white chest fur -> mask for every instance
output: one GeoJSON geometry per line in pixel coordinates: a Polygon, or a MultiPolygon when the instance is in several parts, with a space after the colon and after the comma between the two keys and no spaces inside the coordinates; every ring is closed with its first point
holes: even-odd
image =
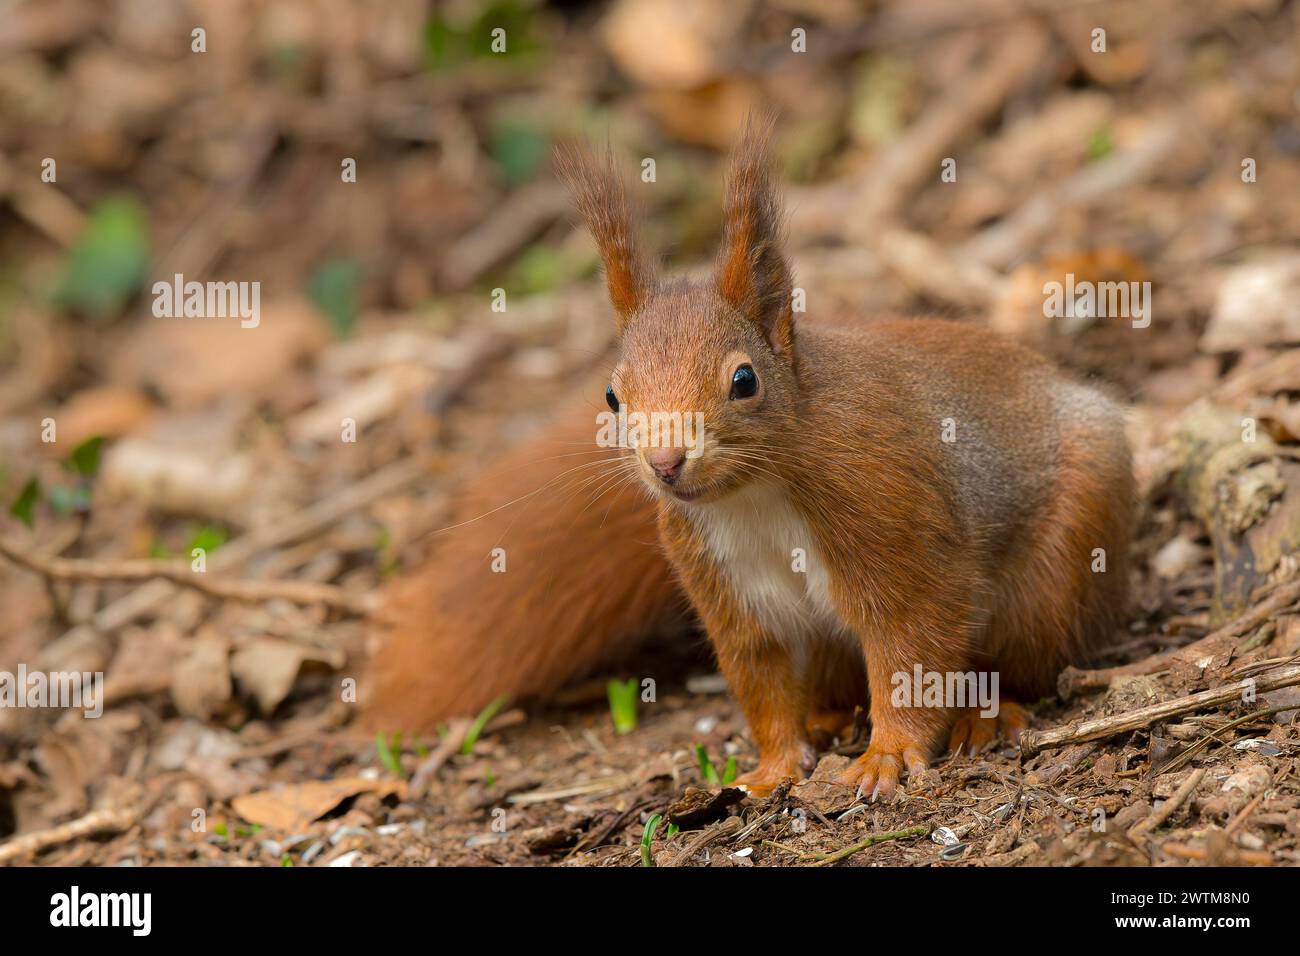
{"type": "Polygon", "coordinates": [[[760,618],[773,635],[782,639],[799,639],[842,630],[841,620],[831,600],[828,574],[810,529],[780,488],[771,484],[753,484],[719,501],[689,507],[689,518],[704,539],[705,545],[725,573],[738,599],[760,618]]]}

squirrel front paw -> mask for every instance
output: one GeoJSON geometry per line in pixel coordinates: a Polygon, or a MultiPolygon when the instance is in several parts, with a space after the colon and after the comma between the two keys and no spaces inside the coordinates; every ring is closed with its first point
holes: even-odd
{"type": "Polygon", "coordinates": [[[867,796],[872,800],[879,798],[889,799],[895,794],[901,771],[905,768],[909,775],[920,774],[928,768],[928,761],[925,748],[915,741],[905,741],[878,744],[874,735],[867,751],[850,764],[838,777],[839,783],[856,788],[857,797],[867,796]]]}
{"type": "Polygon", "coordinates": [[[744,790],[752,797],[766,797],[785,780],[801,781],[815,763],[815,754],[810,746],[805,746],[790,751],[769,756],[765,754],[761,755],[758,766],[753,770],[738,777],[731,785],[744,790]]]}

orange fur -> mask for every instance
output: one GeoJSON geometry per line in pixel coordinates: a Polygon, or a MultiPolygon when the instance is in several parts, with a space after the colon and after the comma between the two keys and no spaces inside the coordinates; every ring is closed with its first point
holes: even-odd
{"type": "Polygon", "coordinates": [[[654,507],[638,484],[607,476],[609,466],[591,464],[612,457],[613,451],[595,448],[595,409],[586,401],[575,406],[536,439],[488,464],[459,494],[447,532],[434,537],[429,559],[389,587],[386,608],[394,623],[379,630],[379,646],[360,685],[364,725],[373,730],[429,731],[448,717],[474,714],[501,694],[517,700],[549,694],[573,678],[619,661],[652,635],[670,634],[685,627],[688,609],[655,540],[654,507]],[[506,572],[493,573],[491,550],[505,549],[506,572]]]}
{"type": "Polygon", "coordinates": [[[848,686],[836,669],[865,669],[873,730],[869,749],[844,776],[866,790],[892,794],[902,772],[923,769],[959,716],[954,706],[894,706],[893,680],[918,668],[943,675],[992,668],[1007,680],[1002,688],[1035,695],[1048,689],[1053,672],[1109,635],[1122,606],[1133,488],[1121,414],[1104,396],[1061,378],[1044,359],[984,331],[960,324],[920,320],[878,322],[858,328],[804,327],[795,338],[788,300],[790,272],[780,252],[780,207],[762,159],[767,132],[751,125],[730,174],[720,266],[711,285],[677,283],[658,287],[623,326],[611,388],[636,412],[702,414],[708,437],[679,474],[663,479],[648,465],[649,446],[631,451],[646,484],[658,497],[660,536],[749,722],[760,755],[758,767],[740,781],[761,793],[810,764],[805,722],[831,683],[848,686]],[[758,379],[759,388],[741,396],[730,390],[739,369],[758,379]],[[1110,556],[1105,573],[1091,567],[1097,548],[1110,556]]]}
{"type": "MultiPolygon", "coordinates": [[[[765,132],[752,127],[730,177],[722,253],[711,284],[653,283],[635,246],[628,204],[609,163],[582,174],[578,159],[568,165],[580,204],[602,250],[621,335],[611,386],[630,410],[702,413],[707,427],[703,447],[671,485],[657,477],[640,446],[625,458],[657,502],[624,485],[596,508],[582,510],[576,498],[547,494],[507,521],[508,509],[439,549],[429,566],[393,593],[406,621],[376,663],[378,698],[369,708],[392,728],[425,726],[438,715],[472,711],[499,693],[544,693],[653,632],[684,623],[671,565],[703,623],[759,748],[759,764],[741,780],[758,793],[810,766],[807,719],[825,707],[850,708],[870,691],[871,745],[844,779],[888,795],[904,772],[921,770],[945,740],[985,740],[987,732],[953,707],[905,708],[891,704],[891,680],[918,665],[928,671],[997,670],[1004,692],[1033,698],[1048,692],[1061,665],[1083,660],[1115,631],[1123,612],[1134,486],[1120,411],[1099,393],[1063,378],[1043,358],[976,327],[940,321],[800,322],[797,338],[789,308],[790,271],[779,250],[780,206],[764,164],[765,132]],[[754,396],[733,398],[729,386],[741,365],[751,366],[761,385],[754,396]],[[491,575],[486,554],[508,527],[509,573],[491,575]],[[665,561],[651,529],[655,511],[665,561]],[[1094,570],[1097,549],[1105,553],[1105,571],[1094,570]]],[[[559,472],[522,468],[514,481],[480,477],[467,493],[462,514],[489,511],[559,472]]],[[[523,465],[568,441],[592,441],[590,410],[510,461],[523,465]]],[[[1019,726],[1024,715],[1010,712],[1006,726],[1019,726]]]]}
{"type": "Polygon", "coordinates": [[[576,205],[596,242],[604,267],[608,293],[620,324],[624,324],[643,304],[654,289],[653,272],[635,245],[634,222],[628,197],[620,182],[612,151],[608,149],[599,159],[583,146],[557,151],[557,172],[573,193],[576,205]]]}

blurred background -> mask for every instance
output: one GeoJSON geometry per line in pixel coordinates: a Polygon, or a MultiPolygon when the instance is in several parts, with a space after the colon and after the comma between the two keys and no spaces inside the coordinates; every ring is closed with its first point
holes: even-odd
{"type": "MultiPolygon", "coordinates": [[[[1160,438],[1193,400],[1224,390],[1283,443],[1300,434],[1300,374],[1288,348],[1300,337],[1300,4],[1286,0],[1151,0],[1142,3],[1033,0],[433,0],[0,0],[0,537],[13,560],[0,560],[0,664],[108,672],[113,711],[94,726],[52,728],[32,715],[0,712],[0,837],[87,810],[115,788],[151,786],[141,767],[182,768],[212,726],[261,728],[263,739],[325,710],[325,690],[365,652],[356,606],[418,557],[456,479],[532,430],[609,356],[612,332],[593,248],[551,171],[554,145],[581,138],[613,145],[644,214],[647,242],[675,268],[701,268],[718,238],[722,159],[748,112],[778,111],[777,163],[788,190],[790,248],[810,312],[930,312],[988,324],[1015,336],[1135,401],[1140,478],[1149,497],[1160,477],[1160,438]],[[238,578],[296,581],[328,588],[328,599],[227,602],[135,574],[134,560],[185,559],[197,546],[238,578]],[[1152,282],[1152,325],[1043,315],[1042,286],[1064,278],[1152,282]],[[155,317],[152,285],[180,273],[187,281],[260,282],[260,322],[155,317]],[[358,441],[340,441],[341,419],[355,420],[358,441]],[[103,562],[69,570],[56,559],[103,562]]],[[[1181,537],[1185,513],[1155,510],[1144,554],[1181,537]]],[[[1177,570],[1208,594],[1209,551],[1196,535],[1177,570]]],[[[1147,611],[1170,610],[1170,584],[1152,577],[1147,611]]],[[[249,788],[208,768],[209,797],[249,788]]]]}

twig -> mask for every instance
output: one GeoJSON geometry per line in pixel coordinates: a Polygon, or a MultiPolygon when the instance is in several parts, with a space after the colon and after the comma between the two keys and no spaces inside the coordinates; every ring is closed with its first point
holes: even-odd
{"type": "Polygon", "coordinates": [[[547,790],[536,790],[507,796],[507,802],[516,805],[527,805],[579,796],[601,796],[619,792],[636,782],[633,774],[621,774],[567,787],[547,790]]]}
{"type": "Polygon", "coordinates": [[[1254,811],[1262,801],[1267,791],[1262,791],[1245,806],[1230,822],[1225,829],[1225,833],[1231,835],[1237,831],[1254,811]]]}
{"type": "MultiPolygon", "coordinates": [[[[1203,861],[1207,859],[1208,853],[1206,849],[1185,844],[1171,843],[1165,843],[1160,848],[1161,852],[1177,858],[1190,860],[1203,861]]],[[[1233,847],[1230,852],[1241,862],[1253,865],[1271,866],[1273,862],[1271,853],[1264,851],[1254,851],[1233,847]]]]}
{"type": "Polygon", "coordinates": [[[964,259],[957,251],[937,243],[925,236],[904,228],[888,228],[876,231],[870,243],[872,249],[902,283],[925,297],[961,309],[977,309],[992,306],[1003,294],[1007,282],[999,273],[979,263],[964,259]]]}
{"type": "Polygon", "coordinates": [[[663,866],[680,867],[700,851],[715,843],[727,841],[743,828],[743,822],[739,816],[732,816],[725,819],[703,831],[693,840],[672,860],[663,866]]]}
{"type": "Polygon", "coordinates": [[[95,560],[39,557],[22,551],[9,541],[0,538],[0,554],[14,562],[51,580],[110,582],[160,579],[191,588],[212,597],[248,602],[282,599],[301,604],[321,604],[342,609],[361,616],[373,615],[379,607],[377,595],[356,595],[335,586],[306,581],[226,579],[192,571],[187,564],[163,560],[129,560],[116,562],[95,560]]]}
{"type": "Polygon", "coordinates": [[[1067,744],[1099,739],[1146,727],[1161,720],[1210,707],[1240,700],[1244,690],[1263,692],[1300,684],[1300,665],[1280,669],[1270,675],[1242,680],[1126,713],[1078,722],[1074,724],[1045,731],[1025,731],[1021,738],[1021,755],[1027,758],[1044,750],[1067,744]]]}
{"type": "Polygon", "coordinates": [[[825,854],[817,853],[808,853],[773,840],[764,839],[760,841],[760,845],[762,846],[775,848],[801,858],[806,858],[810,857],[819,858],[824,858],[825,854]]]}
{"type": "Polygon", "coordinates": [[[1164,159],[1185,143],[1188,133],[1188,123],[1180,117],[1169,117],[1156,122],[1138,143],[1087,166],[1058,184],[1023,203],[1015,213],[982,231],[964,244],[960,251],[964,257],[994,268],[1005,268],[1031,248],[1060,221],[1064,211],[1076,207],[1084,207],[1117,190],[1142,181],[1160,168],[1164,159]]]}
{"type": "MultiPolygon", "coordinates": [[[[292,543],[317,533],[347,514],[397,491],[427,474],[427,462],[418,458],[403,458],[328,498],[319,501],[265,530],[247,534],[228,542],[210,557],[209,570],[230,570],[248,561],[263,551],[292,543]]],[[[99,631],[116,630],[155,608],[175,592],[174,585],[168,581],[154,579],[100,609],[90,623],[99,631]]]]}
{"type": "Polygon", "coordinates": [[[426,796],[432,779],[447,760],[459,750],[474,721],[467,718],[461,718],[451,722],[447,733],[441,740],[437,748],[419,765],[410,783],[409,793],[414,797],[426,796]]]}
{"type": "Polygon", "coordinates": [[[1295,704],[1286,706],[1252,711],[1227,723],[1206,735],[1152,772],[1152,776],[1157,776],[1180,769],[1193,757],[1221,735],[1243,724],[1262,717],[1272,716],[1285,710],[1295,710],[1295,704]]]}
{"type": "Polygon", "coordinates": [[[924,825],[919,825],[905,829],[873,834],[853,844],[836,851],[809,865],[812,867],[829,866],[875,844],[913,836],[924,836],[929,834],[930,828],[924,825]]]}
{"type": "Polygon", "coordinates": [[[1199,768],[1193,772],[1163,804],[1141,821],[1131,827],[1127,832],[1128,839],[1138,845],[1147,834],[1167,821],[1187,801],[1203,780],[1207,772],[1206,768],[1199,768]]]}
{"type": "Polygon", "coordinates": [[[1058,692],[1062,698],[1068,700],[1082,691],[1108,687],[1114,677],[1149,675],[1179,662],[1191,663],[1209,657],[1215,656],[1229,649],[1239,637],[1300,600],[1300,579],[1281,586],[1259,604],[1207,635],[1188,645],[1154,655],[1128,665],[1095,670],[1080,670],[1067,667],[1058,680],[1058,692]]]}
{"type": "Polygon", "coordinates": [[[855,244],[872,241],[882,221],[894,218],[924,184],[938,179],[940,160],[951,154],[957,144],[998,111],[1010,96],[1032,76],[1050,64],[1050,36],[1040,23],[1024,22],[1010,27],[1004,41],[987,47],[982,58],[951,81],[935,99],[935,106],[927,111],[894,142],[878,153],[862,171],[845,180],[819,188],[792,210],[790,228],[794,236],[843,235],[855,244]]]}
{"type": "Polygon", "coordinates": [[[460,238],[444,260],[440,276],[445,286],[452,290],[462,290],[470,286],[491,269],[525,246],[570,208],[568,193],[553,180],[543,180],[517,190],[497,205],[488,219],[460,238]]]}
{"type": "Polygon", "coordinates": [[[620,813],[615,814],[611,821],[599,829],[587,834],[566,854],[565,859],[571,858],[579,853],[585,852],[599,848],[617,831],[623,827],[632,816],[655,805],[660,802],[658,798],[652,797],[632,804],[620,813]]]}
{"type": "Polygon", "coordinates": [[[50,847],[101,832],[119,833],[128,829],[134,824],[136,817],[134,811],[119,809],[94,811],[73,821],[52,828],[13,838],[0,846],[0,864],[4,864],[39,852],[50,847]]]}

